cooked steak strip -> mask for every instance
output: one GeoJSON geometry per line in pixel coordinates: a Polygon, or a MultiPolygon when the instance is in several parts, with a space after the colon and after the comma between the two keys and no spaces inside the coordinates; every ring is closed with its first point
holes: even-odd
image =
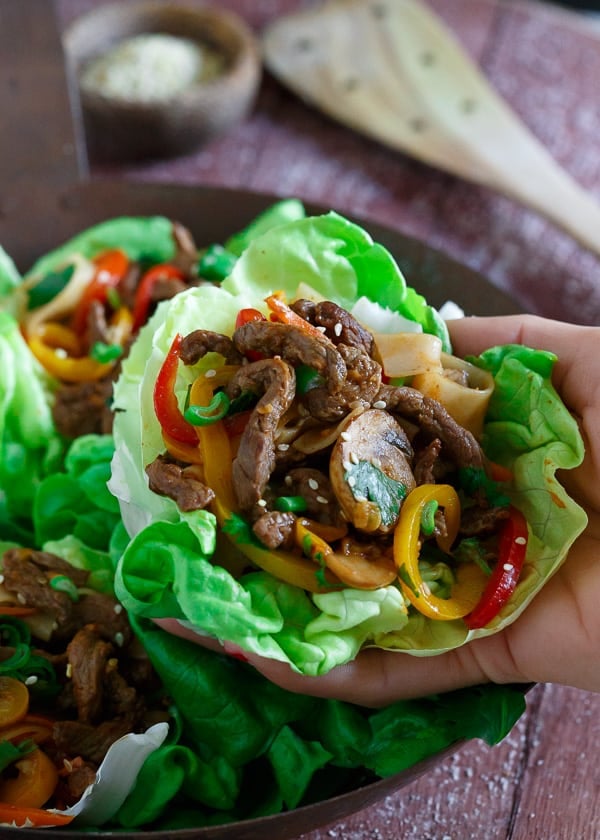
{"type": "Polygon", "coordinates": [[[373,336],[347,311],[334,302],[326,301],[315,303],[309,300],[301,299],[292,303],[291,307],[296,313],[315,326],[325,327],[325,334],[335,345],[342,344],[355,348],[372,357],[374,342],[373,336]]]}
{"type": "Polygon", "coordinates": [[[205,509],[215,497],[214,491],[179,464],[166,455],[160,453],[155,460],[146,466],[145,470],[149,480],[149,487],[153,492],[173,499],[181,511],[186,512],[194,510],[205,509]]]}
{"type": "Polygon", "coordinates": [[[236,365],[242,364],[244,358],[236,349],[231,338],[222,334],[208,330],[198,329],[185,336],[180,346],[179,356],[186,366],[196,364],[203,356],[210,352],[218,353],[224,357],[227,364],[236,365]]]}
{"type": "Polygon", "coordinates": [[[52,414],[55,425],[60,434],[69,439],[74,439],[85,434],[105,434],[111,432],[113,416],[110,407],[113,390],[113,376],[94,381],[89,381],[78,383],[63,383],[56,392],[54,403],[52,407],[52,414]]]}

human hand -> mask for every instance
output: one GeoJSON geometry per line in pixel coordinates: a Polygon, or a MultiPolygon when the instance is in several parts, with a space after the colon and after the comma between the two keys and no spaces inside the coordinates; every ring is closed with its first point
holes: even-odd
{"type": "MultiPolygon", "coordinates": [[[[600,692],[600,495],[600,330],[527,316],[494,318],[467,318],[448,323],[457,355],[476,354],[495,344],[518,343],[554,352],[558,357],[552,381],[579,423],[587,454],[580,468],[560,474],[560,479],[571,495],[588,512],[589,526],[574,544],[567,559],[514,624],[494,635],[473,641],[446,654],[424,658],[372,648],[362,651],[355,660],[316,678],[298,674],[282,663],[243,653],[243,657],[271,681],[291,691],[348,701],[368,706],[383,706],[398,699],[422,696],[486,682],[554,682],[600,692]]],[[[169,631],[223,651],[218,642],[205,639],[167,619],[159,623],[169,631]]],[[[238,649],[225,646],[225,653],[242,654],[238,649]]]]}

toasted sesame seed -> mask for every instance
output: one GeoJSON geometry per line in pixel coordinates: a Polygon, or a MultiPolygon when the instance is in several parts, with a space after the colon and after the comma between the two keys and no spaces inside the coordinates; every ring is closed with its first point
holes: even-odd
{"type": "Polygon", "coordinates": [[[272,413],[273,411],[273,407],[272,403],[268,403],[263,406],[258,406],[256,410],[259,414],[264,415],[268,415],[272,413]]]}
{"type": "Polygon", "coordinates": [[[355,493],[354,498],[359,502],[367,502],[368,500],[366,496],[362,495],[363,494],[357,495],[355,493]]]}
{"type": "Polygon", "coordinates": [[[257,505],[264,508],[265,506],[266,508],[267,504],[266,500],[261,498],[257,501],[257,505]]]}
{"type": "Polygon", "coordinates": [[[24,683],[26,686],[35,685],[38,681],[38,677],[35,675],[30,675],[25,679],[24,683]]]}
{"type": "Polygon", "coordinates": [[[356,478],[353,476],[349,476],[347,482],[350,487],[354,487],[356,483],[356,478]]]}
{"type": "Polygon", "coordinates": [[[387,403],[383,400],[376,400],[372,405],[373,408],[378,409],[384,409],[387,407],[387,403]]]}
{"type": "Polygon", "coordinates": [[[73,765],[72,764],[67,758],[63,759],[63,765],[65,769],[68,773],[71,773],[73,769],[73,765]]]}
{"type": "Polygon", "coordinates": [[[284,482],[288,487],[292,485],[293,481],[291,476],[289,475],[287,475],[284,480],[284,482]]]}
{"type": "Polygon", "coordinates": [[[359,463],[359,459],[358,455],[354,452],[350,452],[349,458],[352,464],[356,465],[359,463]]]}
{"type": "Polygon", "coordinates": [[[116,615],[117,614],[118,615],[122,613],[123,609],[123,606],[120,604],[115,604],[113,609],[116,615]]]}
{"type": "Polygon", "coordinates": [[[327,332],[326,331],[326,327],[324,326],[317,326],[316,329],[323,333],[327,332]]]}
{"type": "Polygon", "coordinates": [[[381,467],[381,463],[380,459],[376,457],[372,459],[372,465],[378,469],[382,468],[381,467]]]}
{"type": "Polygon", "coordinates": [[[346,431],[343,431],[340,436],[342,440],[347,441],[349,441],[351,437],[350,433],[346,431]]]}
{"type": "Polygon", "coordinates": [[[284,452],[288,450],[289,448],[289,444],[283,443],[277,445],[277,449],[282,452],[284,452]]]}
{"type": "Polygon", "coordinates": [[[329,503],[327,498],[326,498],[323,496],[319,495],[316,497],[316,501],[321,504],[327,504],[329,503]]]}
{"type": "Polygon", "coordinates": [[[28,602],[27,601],[26,597],[23,595],[24,594],[19,592],[17,595],[17,599],[20,604],[24,605],[28,602]]]}
{"type": "Polygon", "coordinates": [[[352,465],[350,461],[346,460],[347,461],[343,461],[343,467],[345,471],[350,471],[352,467],[352,465]]]}
{"type": "Polygon", "coordinates": [[[522,537],[518,537],[515,539],[515,543],[519,545],[525,545],[527,542],[526,538],[521,536],[522,537]]]}
{"type": "Polygon", "coordinates": [[[314,478],[310,478],[308,481],[308,485],[311,490],[315,491],[319,488],[319,484],[314,478]]]}
{"type": "Polygon", "coordinates": [[[72,676],[73,667],[72,669],[72,663],[69,662],[66,667],[66,676],[69,680],[72,676]]]}
{"type": "Polygon", "coordinates": [[[334,333],[338,338],[341,334],[343,328],[341,323],[337,322],[334,326],[334,333]]]}
{"type": "Polygon", "coordinates": [[[503,563],[503,569],[508,572],[513,570],[514,568],[514,566],[513,565],[509,563],[505,563],[504,565],[503,563]]]}
{"type": "Polygon", "coordinates": [[[205,378],[212,378],[216,376],[216,370],[214,369],[210,369],[205,372],[205,378]]]}
{"type": "Polygon", "coordinates": [[[124,637],[123,633],[119,631],[115,634],[114,639],[115,645],[116,643],[118,647],[122,647],[124,643],[124,637]]]}

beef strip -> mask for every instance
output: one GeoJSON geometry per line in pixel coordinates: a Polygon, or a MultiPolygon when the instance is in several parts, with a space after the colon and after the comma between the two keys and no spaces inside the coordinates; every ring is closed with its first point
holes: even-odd
{"type": "Polygon", "coordinates": [[[242,365],[243,357],[236,349],[231,338],[225,335],[211,331],[198,329],[185,336],[180,346],[179,357],[186,365],[192,365],[209,352],[215,352],[223,356],[227,364],[234,365],[242,365]]]}
{"type": "Polygon", "coordinates": [[[94,381],[88,381],[77,383],[63,383],[56,392],[54,403],[52,407],[52,414],[55,425],[60,434],[69,439],[73,439],[86,434],[103,434],[110,433],[112,426],[112,413],[110,407],[113,390],[113,375],[94,381]]]}
{"type": "Polygon", "coordinates": [[[417,424],[421,432],[431,439],[440,438],[443,448],[443,454],[459,467],[483,468],[484,461],[482,449],[474,436],[455,421],[441,403],[424,395],[416,389],[405,386],[399,387],[383,385],[377,396],[377,400],[385,404],[388,411],[401,416],[417,424]]]}
{"type": "Polygon", "coordinates": [[[104,304],[97,300],[93,300],[90,305],[87,316],[86,333],[88,352],[97,341],[106,344],[110,344],[110,339],[108,331],[108,326],[104,304]]]}
{"type": "Polygon", "coordinates": [[[269,549],[284,548],[291,548],[294,543],[294,529],[296,518],[293,513],[277,511],[267,511],[255,521],[253,527],[253,532],[262,543],[269,549]]]}
{"type": "Polygon", "coordinates": [[[37,607],[51,615],[58,624],[66,624],[69,620],[74,604],[68,594],[50,587],[50,581],[54,575],[62,575],[70,578],[76,586],[84,586],[90,573],[75,568],[57,556],[51,553],[16,547],[5,552],[3,558],[4,587],[22,604],[37,607]]]}
{"type": "Polygon", "coordinates": [[[193,471],[185,468],[165,454],[159,454],[155,460],[146,466],[150,489],[155,493],[166,496],[174,500],[182,512],[204,509],[210,504],[215,497],[214,491],[195,476],[193,471]]]}
{"type": "Polygon", "coordinates": [[[372,356],[374,344],[374,338],[349,312],[333,302],[326,301],[315,303],[309,300],[301,299],[291,304],[291,308],[299,315],[315,326],[324,327],[326,336],[335,344],[343,344],[357,349],[368,356],[372,356]]]}
{"type": "Polygon", "coordinates": [[[172,230],[176,248],[176,252],[171,262],[183,271],[190,282],[197,282],[198,278],[197,274],[198,254],[198,250],[192,234],[189,229],[179,222],[175,221],[172,224],[172,230]]]}
{"type": "Polygon", "coordinates": [[[333,344],[325,336],[321,339],[309,334],[300,327],[266,321],[253,321],[240,326],[233,334],[234,345],[244,355],[250,351],[257,351],[272,357],[280,357],[294,366],[304,364],[315,369],[325,377],[327,389],[331,393],[338,393],[346,377],[346,366],[342,357],[333,344]]]}
{"type": "Polygon", "coordinates": [[[157,280],[152,286],[150,298],[151,304],[155,305],[165,300],[169,300],[188,288],[185,282],[176,278],[163,277],[157,280]]]}
{"type": "Polygon", "coordinates": [[[302,401],[312,416],[322,422],[331,422],[341,418],[350,411],[351,407],[359,401],[368,407],[375,401],[381,387],[381,366],[368,355],[358,348],[340,344],[337,349],[346,366],[346,376],[338,391],[331,393],[327,385],[310,389],[303,397],[302,401]]]}
{"type": "Polygon", "coordinates": [[[433,438],[423,449],[415,451],[415,455],[413,471],[417,485],[436,483],[435,469],[442,447],[442,441],[438,438],[433,438]]]}
{"type": "Polygon", "coordinates": [[[92,724],[98,722],[102,711],[104,695],[104,687],[108,662],[113,652],[113,646],[99,637],[96,633],[86,627],[77,632],[67,647],[67,651],[74,697],[77,708],[78,720],[82,723],[92,724]]]}
{"type": "MultiPolygon", "coordinates": [[[[71,612],[71,628],[65,628],[64,632],[74,633],[78,629],[86,625],[93,625],[95,632],[104,639],[114,643],[118,648],[127,647],[132,640],[133,635],[126,612],[110,595],[94,591],[90,591],[80,596],[79,600],[73,604],[71,612]]],[[[56,632],[60,632],[62,628],[59,627],[56,632]]]]}
{"type": "Polygon", "coordinates": [[[121,737],[134,730],[135,722],[126,717],[117,719],[108,720],[95,725],[69,720],[55,722],[53,726],[53,737],[58,753],[68,757],[79,756],[97,766],[101,763],[110,746],[121,737]]]}
{"type": "Polygon", "coordinates": [[[465,507],[462,512],[459,532],[463,537],[484,536],[488,536],[496,532],[500,523],[509,517],[510,511],[508,507],[483,507],[473,506],[471,507],[465,507]]]}
{"type": "Polygon", "coordinates": [[[242,435],[237,454],[232,466],[233,484],[238,503],[242,511],[250,511],[261,498],[276,464],[274,437],[278,425],[293,401],[295,393],[295,374],[293,368],[280,357],[257,361],[241,367],[234,375],[227,387],[227,395],[233,399],[245,392],[263,393],[252,412],[242,435]]]}
{"type": "Polygon", "coordinates": [[[286,492],[290,495],[300,495],[306,500],[306,516],[324,524],[342,527],[345,523],[334,491],[329,478],[321,470],[307,467],[299,467],[289,471],[285,478],[286,492]]]}

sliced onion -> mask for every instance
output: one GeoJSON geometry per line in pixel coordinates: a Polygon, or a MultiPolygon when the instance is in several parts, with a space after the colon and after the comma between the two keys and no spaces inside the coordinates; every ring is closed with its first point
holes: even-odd
{"type": "Polygon", "coordinates": [[[441,372],[442,368],[441,355],[442,343],[439,337],[425,333],[407,333],[403,332],[393,334],[375,333],[374,336],[378,354],[385,374],[392,378],[411,376],[431,371],[441,372]]]}
{"type": "MultiPolygon", "coordinates": [[[[54,297],[46,304],[31,311],[24,319],[24,328],[27,335],[34,333],[45,321],[54,320],[59,320],[73,311],[77,305],[84,291],[95,275],[96,267],[88,260],[80,254],[74,254],[68,261],[74,265],[75,269],[67,285],[54,297]]],[[[29,288],[34,287],[43,277],[36,277],[33,281],[29,281],[29,288]]]]}
{"type": "Polygon", "coordinates": [[[362,414],[367,407],[362,404],[357,404],[348,415],[345,416],[339,423],[328,426],[321,426],[317,428],[309,430],[296,439],[293,444],[294,448],[307,455],[315,453],[334,444],[341,434],[354,419],[362,414]]]}

